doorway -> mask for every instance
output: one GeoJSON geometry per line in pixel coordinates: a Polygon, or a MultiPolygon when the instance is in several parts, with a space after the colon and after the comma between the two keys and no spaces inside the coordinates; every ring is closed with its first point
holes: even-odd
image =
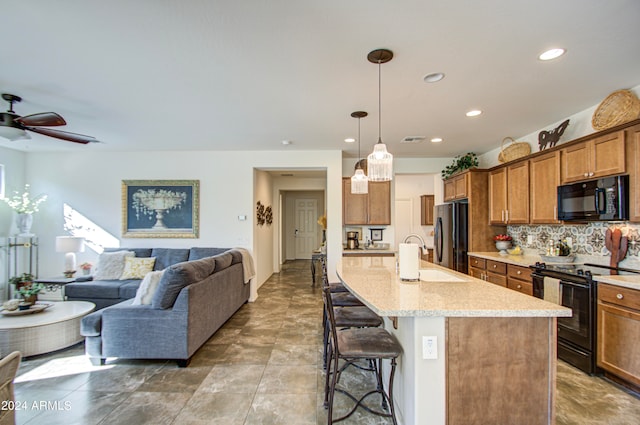
{"type": "Polygon", "coordinates": [[[318,219],[325,211],[325,191],[281,191],[282,200],[281,219],[283,260],[310,259],[313,252],[319,249],[322,242],[322,228],[318,223],[318,219]]]}

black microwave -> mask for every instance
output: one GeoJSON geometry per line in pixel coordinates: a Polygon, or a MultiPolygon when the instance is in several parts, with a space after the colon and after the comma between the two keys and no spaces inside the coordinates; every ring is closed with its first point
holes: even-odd
{"type": "Polygon", "coordinates": [[[628,175],[591,180],[567,185],[558,186],[557,191],[558,220],[569,221],[621,221],[628,220],[629,216],[628,190],[629,182],[628,175]]]}

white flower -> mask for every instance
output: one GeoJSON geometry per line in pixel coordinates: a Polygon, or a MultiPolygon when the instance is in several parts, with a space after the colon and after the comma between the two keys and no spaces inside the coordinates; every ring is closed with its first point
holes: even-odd
{"type": "Polygon", "coordinates": [[[20,214],[31,214],[39,211],[39,205],[47,199],[47,195],[41,194],[31,199],[30,190],[29,192],[30,185],[25,183],[25,188],[22,194],[14,190],[14,195],[10,198],[4,197],[0,199],[6,203],[13,210],[20,214]]]}

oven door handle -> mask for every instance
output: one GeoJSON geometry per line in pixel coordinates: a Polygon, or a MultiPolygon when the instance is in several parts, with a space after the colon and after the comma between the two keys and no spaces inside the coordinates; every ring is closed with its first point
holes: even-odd
{"type": "Polygon", "coordinates": [[[597,214],[605,214],[606,212],[606,204],[605,189],[603,188],[595,188],[595,194],[594,199],[595,209],[597,214]],[[602,204],[604,204],[604,209],[600,209],[602,204]],[[602,198],[602,203],[601,201],[602,198]]]}
{"type": "Polygon", "coordinates": [[[584,289],[588,289],[590,288],[590,284],[586,284],[574,282],[572,282],[560,279],[560,291],[562,291],[562,287],[563,285],[580,288],[584,289]]]}

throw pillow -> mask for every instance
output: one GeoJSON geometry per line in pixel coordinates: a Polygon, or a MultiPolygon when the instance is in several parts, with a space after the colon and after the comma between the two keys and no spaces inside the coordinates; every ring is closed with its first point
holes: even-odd
{"type": "Polygon", "coordinates": [[[152,301],[153,308],[158,309],[167,309],[172,307],[182,289],[187,286],[200,281],[211,275],[216,267],[216,263],[214,257],[209,257],[203,259],[179,263],[168,267],[163,275],[152,301]]]}
{"type": "Polygon", "coordinates": [[[165,271],[153,271],[146,274],[141,283],[138,289],[132,305],[149,305],[152,303],[152,299],[158,287],[160,281],[164,272],[165,271]]]}
{"type": "Polygon", "coordinates": [[[130,257],[126,257],[124,267],[122,274],[119,278],[120,280],[135,279],[143,279],[149,272],[153,271],[154,264],[156,259],[153,257],[144,258],[130,257]]]}
{"type": "Polygon", "coordinates": [[[119,251],[115,252],[104,252],[99,255],[96,273],[93,280],[118,280],[123,273],[125,262],[125,258],[135,256],[134,252],[130,251],[119,251]]]}

